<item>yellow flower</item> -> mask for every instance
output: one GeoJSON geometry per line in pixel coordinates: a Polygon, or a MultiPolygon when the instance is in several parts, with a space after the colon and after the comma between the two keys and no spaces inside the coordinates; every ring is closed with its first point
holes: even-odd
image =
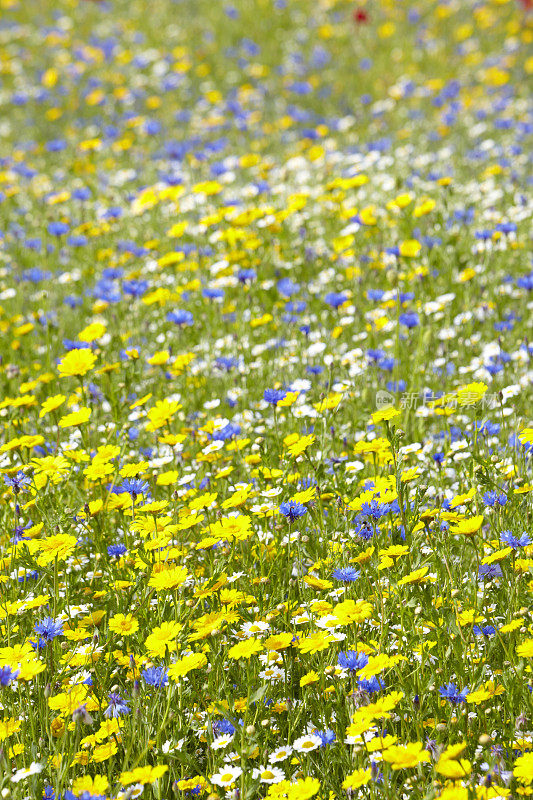
{"type": "Polygon", "coordinates": [[[118,752],[118,747],[115,741],[111,740],[94,748],[92,755],[92,759],[95,763],[99,763],[105,761],[118,752]]]}
{"type": "Polygon", "coordinates": [[[43,488],[49,479],[54,484],[60,483],[63,477],[69,474],[71,470],[71,465],[67,459],[62,456],[47,456],[40,458],[33,458],[31,464],[34,469],[34,482],[37,489],[43,488]]]}
{"type": "Polygon", "coordinates": [[[522,643],[517,646],[516,652],[519,657],[528,658],[533,658],[533,638],[529,638],[522,643]]]}
{"type": "Polygon", "coordinates": [[[0,667],[9,666],[14,670],[17,666],[17,665],[27,659],[27,657],[33,655],[33,649],[29,643],[24,643],[22,644],[17,644],[0,648],[0,667]]]}
{"type": "Polygon", "coordinates": [[[371,604],[363,600],[346,600],[334,606],[332,613],[339,621],[339,625],[345,625],[362,622],[372,616],[373,612],[373,608],[371,604]]]}
{"type": "Polygon", "coordinates": [[[469,800],[470,796],[471,796],[468,788],[460,785],[461,784],[452,784],[446,786],[438,796],[439,800],[469,800]]]}
{"type": "Polygon", "coordinates": [[[392,406],[388,406],[373,413],[371,417],[372,424],[377,424],[382,421],[388,421],[397,417],[401,415],[401,411],[397,409],[392,406]]]}
{"type": "Polygon", "coordinates": [[[366,748],[369,753],[388,749],[397,742],[397,737],[392,735],[387,735],[381,739],[381,736],[376,736],[366,743],[366,748]]]}
{"type": "Polygon", "coordinates": [[[230,648],[228,652],[228,657],[236,660],[242,658],[248,659],[253,655],[264,650],[262,643],[258,640],[252,637],[251,637],[243,641],[239,642],[230,648]]]}
{"type": "Polygon", "coordinates": [[[518,438],[522,444],[533,444],[533,428],[525,428],[519,433],[518,438]]]}
{"type": "Polygon", "coordinates": [[[316,795],[320,788],[320,781],[315,778],[308,777],[289,786],[287,794],[287,800],[308,800],[316,795]]]}
{"type": "Polygon", "coordinates": [[[130,614],[125,615],[120,613],[119,614],[115,614],[109,622],[109,629],[121,636],[129,636],[135,633],[139,627],[138,621],[130,614]]]}
{"type": "Polygon", "coordinates": [[[314,671],[310,671],[303,676],[300,680],[300,686],[303,687],[310,684],[315,683],[319,680],[318,674],[314,671]]]}
{"type": "Polygon", "coordinates": [[[302,454],[315,440],[315,436],[312,434],[300,437],[299,437],[297,441],[291,444],[288,448],[288,452],[291,456],[296,457],[302,454]]]}
{"type": "Polygon", "coordinates": [[[203,653],[191,653],[184,656],[179,660],[170,665],[168,672],[168,677],[173,680],[177,680],[182,677],[188,674],[190,671],[201,668],[207,664],[207,656],[203,653]]]}
{"type": "Polygon", "coordinates": [[[288,647],[292,644],[293,637],[292,633],[284,633],[276,634],[265,639],[264,643],[267,648],[272,651],[279,651],[288,647]]]}
{"type": "Polygon", "coordinates": [[[240,514],[232,517],[223,517],[216,522],[210,525],[211,534],[220,541],[225,540],[230,541],[235,540],[239,541],[247,539],[252,535],[251,520],[249,516],[240,514]]]}
{"type": "Polygon", "coordinates": [[[88,688],[83,684],[76,684],[76,685],[68,687],[66,691],[53,696],[49,697],[48,704],[51,710],[57,710],[63,715],[70,715],[87,702],[88,696],[88,688]]]}
{"type": "Polygon", "coordinates": [[[533,782],[533,752],[529,752],[518,757],[514,764],[513,774],[520,783],[528,784],[533,782]]]}
{"type": "Polygon", "coordinates": [[[7,738],[13,734],[19,731],[21,727],[21,720],[14,718],[9,718],[0,720],[0,742],[4,741],[7,738]]]}
{"type": "Polygon", "coordinates": [[[424,583],[427,579],[428,567],[423,567],[408,574],[398,581],[398,586],[400,586],[417,583],[424,583]]]}
{"type": "Polygon", "coordinates": [[[461,759],[457,760],[444,757],[444,753],[440,758],[435,767],[436,771],[445,777],[455,780],[465,778],[470,774],[472,767],[471,763],[466,759],[461,759]]]}
{"type": "Polygon", "coordinates": [[[483,523],[484,519],[483,515],[476,515],[476,516],[458,521],[454,527],[450,527],[450,533],[457,535],[472,536],[480,529],[483,523]]]}
{"type": "Polygon", "coordinates": [[[367,665],[357,672],[358,678],[367,679],[394,665],[394,660],[386,654],[379,654],[375,656],[370,656],[367,665]]]}
{"type": "Polygon", "coordinates": [[[57,394],[59,395],[52,396],[46,399],[43,403],[41,407],[41,411],[39,413],[39,418],[43,417],[51,411],[55,410],[65,402],[66,396],[61,394],[57,394]]]}
{"type": "Polygon", "coordinates": [[[405,745],[394,745],[383,752],[383,759],[391,764],[392,769],[395,770],[414,767],[423,762],[430,762],[430,753],[423,749],[422,743],[418,742],[413,742],[405,745]]]}
{"type": "Polygon", "coordinates": [[[167,772],[169,766],[163,765],[152,766],[148,765],[143,767],[138,767],[131,771],[123,772],[120,777],[120,781],[124,787],[134,783],[151,784],[158,780],[163,775],[167,772]]]}
{"type": "Polygon", "coordinates": [[[413,239],[409,239],[401,242],[399,247],[401,256],[408,257],[416,257],[420,251],[422,246],[417,240],[413,239]]]}
{"type": "Polygon", "coordinates": [[[312,654],[327,649],[335,639],[325,632],[318,631],[300,639],[297,646],[301,653],[306,654],[312,654]]]}
{"type": "Polygon", "coordinates": [[[148,417],[149,421],[146,426],[146,430],[151,432],[157,430],[165,425],[181,407],[180,403],[176,401],[161,400],[156,402],[155,406],[148,411],[148,417]]]}
{"type": "Polygon", "coordinates": [[[369,783],[371,776],[371,768],[367,769],[357,769],[346,777],[342,784],[342,788],[346,790],[356,789],[369,783]]]}
{"type": "Polygon", "coordinates": [[[434,209],[436,205],[436,201],[432,199],[427,198],[414,208],[413,213],[414,218],[418,218],[429,213],[434,209]]]}
{"type": "Polygon", "coordinates": [[[95,795],[99,796],[105,794],[108,787],[108,778],[104,775],[96,775],[93,777],[87,775],[74,779],[72,789],[73,794],[78,795],[87,792],[91,795],[95,795]]]}
{"type": "Polygon", "coordinates": [[[85,348],[81,349],[75,349],[70,351],[63,357],[59,363],[58,368],[61,377],[82,376],[94,367],[96,360],[96,356],[88,349],[85,348]]]}
{"type": "Polygon", "coordinates": [[[327,397],[323,400],[312,405],[319,413],[329,410],[337,408],[340,403],[342,399],[342,394],[338,393],[332,393],[327,397]]]}
{"type": "Polygon", "coordinates": [[[155,588],[158,591],[174,589],[182,585],[186,580],[188,575],[186,567],[182,566],[176,566],[171,568],[162,570],[153,574],[150,579],[148,585],[155,588]]]}
{"type": "Polygon", "coordinates": [[[58,423],[60,428],[75,427],[81,425],[88,421],[93,411],[87,407],[82,407],[76,412],[74,412],[61,418],[58,423]]]}
{"type": "Polygon", "coordinates": [[[145,646],[151,655],[156,655],[163,657],[167,649],[172,653],[176,648],[175,639],[182,628],[182,624],[175,622],[163,622],[160,626],[155,628],[145,641],[145,646]]]}
{"type": "Polygon", "coordinates": [[[90,343],[102,337],[106,331],[106,326],[102,323],[98,322],[94,322],[83,329],[78,335],[79,340],[86,343],[90,343]]]}
{"type": "Polygon", "coordinates": [[[77,538],[69,534],[59,533],[35,542],[39,551],[39,555],[37,559],[38,566],[45,566],[56,559],[59,561],[65,560],[75,549],[77,542],[77,538]]]}
{"type": "Polygon", "coordinates": [[[460,406],[472,405],[482,399],[488,389],[488,386],[481,382],[474,382],[458,389],[456,393],[457,400],[460,406]]]}

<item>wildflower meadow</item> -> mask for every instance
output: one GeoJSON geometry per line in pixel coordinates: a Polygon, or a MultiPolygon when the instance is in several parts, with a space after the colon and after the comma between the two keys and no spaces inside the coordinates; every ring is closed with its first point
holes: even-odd
{"type": "Polygon", "coordinates": [[[15,800],[186,800],[336,800],[487,800],[533,795],[533,262],[532,258],[533,4],[525,0],[0,0],[0,797],[15,800]]]}

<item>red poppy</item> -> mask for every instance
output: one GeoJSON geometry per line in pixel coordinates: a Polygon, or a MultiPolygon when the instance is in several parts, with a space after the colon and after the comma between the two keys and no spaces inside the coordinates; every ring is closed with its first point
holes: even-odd
{"type": "Polygon", "coordinates": [[[353,15],[353,19],[356,24],[363,24],[368,22],[368,14],[364,8],[359,7],[354,10],[353,15]]]}

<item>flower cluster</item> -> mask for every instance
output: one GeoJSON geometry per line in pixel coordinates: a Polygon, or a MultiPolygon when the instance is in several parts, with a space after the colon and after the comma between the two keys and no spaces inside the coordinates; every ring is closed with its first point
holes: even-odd
{"type": "Polygon", "coordinates": [[[514,0],[274,0],[114,2],[0,0],[0,685],[0,795],[15,800],[112,800],[185,798],[299,800],[361,797],[376,800],[486,800],[533,795],[533,498],[531,185],[531,3],[514,0]]]}

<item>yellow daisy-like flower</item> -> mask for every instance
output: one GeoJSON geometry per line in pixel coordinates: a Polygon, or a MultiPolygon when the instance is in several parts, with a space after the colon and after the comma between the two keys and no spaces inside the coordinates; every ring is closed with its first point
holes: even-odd
{"type": "Polygon", "coordinates": [[[168,766],[164,765],[160,765],[152,766],[148,765],[143,767],[138,767],[131,771],[123,772],[120,777],[121,783],[125,786],[135,783],[148,784],[152,784],[168,771],[168,766]]]}
{"type": "Polygon", "coordinates": [[[394,771],[406,768],[412,768],[421,763],[430,761],[430,753],[424,749],[422,743],[418,742],[413,742],[405,745],[396,745],[391,747],[383,752],[383,759],[389,763],[394,771]]]}
{"type": "Polygon", "coordinates": [[[66,395],[59,394],[48,398],[43,402],[39,415],[40,419],[50,412],[56,409],[62,405],[66,399],[66,395]]]}
{"type": "Polygon", "coordinates": [[[85,348],[81,349],[75,349],[70,351],[59,361],[58,370],[61,377],[83,376],[94,367],[96,360],[96,356],[88,349],[85,348]]]}
{"type": "Polygon", "coordinates": [[[118,613],[120,614],[115,614],[109,622],[109,629],[121,636],[129,636],[134,634],[139,628],[139,622],[130,614],[125,615],[118,613]]]}
{"type": "Polygon", "coordinates": [[[456,525],[450,528],[450,533],[457,535],[472,536],[480,529],[483,523],[484,519],[483,515],[476,515],[476,516],[458,521],[456,525]]]}
{"type": "Polygon", "coordinates": [[[342,789],[349,790],[356,789],[369,783],[371,776],[371,768],[367,769],[357,769],[345,778],[342,784],[342,789]]]}
{"type": "Polygon", "coordinates": [[[87,407],[82,407],[77,411],[63,417],[59,421],[59,427],[64,428],[71,427],[75,427],[83,424],[89,420],[93,410],[87,407]]]}
{"type": "Polygon", "coordinates": [[[177,680],[182,677],[188,674],[190,671],[204,667],[207,663],[207,656],[203,653],[191,653],[184,656],[169,667],[168,673],[168,677],[173,680],[177,680]]]}
{"type": "Polygon", "coordinates": [[[488,389],[487,385],[481,382],[474,382],[458,389],[456,394],[457,400],[460,406],[465,406],[474,404],[483,398],[488,389]]]}
{"type": "Polygon", "coordinates": [[[517,758],[514,765],[513,772],[514,777],[521,783],[525,784],[529,784],[533,782],[533,752],[529,752],[517,758]]]}
{"type": "Polygon", "coordinates": [[[85,327],[78,335],[79,340],[86,343],[90,343],[102,337],[106,331],[106,327],[103,323],[99,322],[94,322],[85,327]]]}
{"type": "Polygon", "coordinates": [[[59,561],[65,560],[75,549],[77,542],[77,538],[69,534],[60,533],[41,540],[36,541],[37,548],[40,552],[36,562],[41,566],[45,566],[56,559],[59,561]]]}
{"type": "Polygon", "coordinates": [[[188,575],[186,567],[182,566],[176,566],[171,568],[162,570],[153,574],[150,579],[148,585],[154,588],[158,591],[161,591],[174,589],[182,585],[186,580],[188,575]]]}
{"type": "Polygon", "coordinates": [[[301,653],[308,654],[306,653],[312,654],[327,649],[334,640],[335,639],[325,632],[319,631],[313,633],[308,636],[301,638],[297,646],[301,653]]]}
{"type": "Polygon", "coordinates": [[[151,655],[164,656],[167,649],[171,652],[177,649],[175,640],[182,627],[181,623],[173,622],[163,622],[160,626],[155,628],[145,641],[145,646],[151,655]]]}
{"type": "Polygon", "coordinates": [[[78,795],[87,792],[91,795],[103,795],[105,794],[109,784],[108,779],[105,775],[96,775],[93,777],[86,775],[74,780],[72,788],[73,794],[78,795]]]}
{"type": "Polygon", "coordinates": [[[533,638],[529,638],[522,643],[517,646],[516,652],[519,657],[528,658],[533,658],[533,638]]]}
{"type": "Polygon", "coordinates": [[[228,652],[228,657],[232,659],[237,660],[242,658],[249,659],[251,656],[260,652],[264,649],[262,643],[258,640],[252,637],[233,645],[228,652]]]}

